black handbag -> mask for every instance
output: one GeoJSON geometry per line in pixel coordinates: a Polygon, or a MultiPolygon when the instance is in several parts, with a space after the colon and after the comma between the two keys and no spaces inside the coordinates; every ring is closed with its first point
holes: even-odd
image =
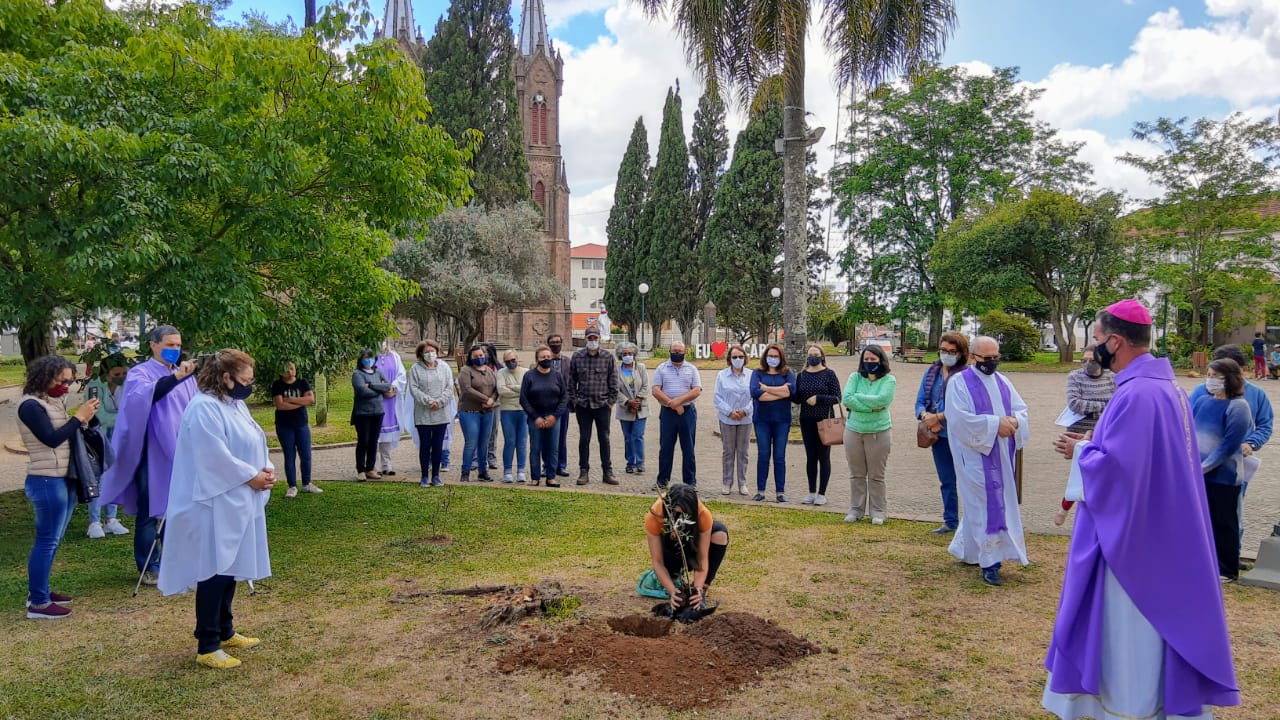
{"type": "Polygon", "coordinates": [[[76,495],[78,503],[84,504],[100,497],[100,484],[103,473],[111,462],[111,446],[101,431],[99,421],[95,417],[87,427],[82,427],[75,432],[70,439],[70,459],[67,480],[76,495]]]}

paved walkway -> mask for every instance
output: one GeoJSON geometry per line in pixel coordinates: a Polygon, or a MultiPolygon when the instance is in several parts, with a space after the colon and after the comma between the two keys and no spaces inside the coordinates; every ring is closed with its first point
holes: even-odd
{"type": "MultiPolygon", "coordinates": [[[[1056,373],[1013,373],[1010,378],[1031,408],[1031,442],[1024,455],[1024,492],[1022,513],[1028,531],[1066,535],[1070,528],[1051,524],[1066,483],[1067,464],[1051,447],[1060,429],[1052,424],[1064,406],[1065,375],[1056,373]]],[[[930,451],[915,447],[914,399],[925,365],[897,363],[892,368],[898,380],[898,391],[892,409],[895,425],[887,476],[889,512],[894,517],[939,522],[942,507],[930,451]]],[[[1280,438],[1275,438],[1260,454],[1263,464],[1246,498],[1244,554],[1251,557],[1280,517],[1280,438]]],[[[569,435],[569,463],[571,476],[564,487],[606,493],[647,494],[657,470],[658,434],[656,417],[649,419],[645,446],[647,476],[625,475],[620,431],[616,422],[612,424],[611,446],[619,487],[603,486],[594,438],[592,442],[591,483],[582,489],[572,486],[577,474],[577,426],[571,417],[569,435]]],[[[803,447],[797,444],[787,448],[787,491],[791,507],[845,514],[850,494],[846,461],[840,448],[833,448],[833,476],[828,492],[829,504],[823,508],[804,507],[798,502],[806,493],[803,447]]],[[[720,442],[714,434],[717,424],[710,396],[716,372],[702,371],[705,394],[699,401],[697,456],[700,486],[717,493],[720,486],[720,442]]],[[[354,479],[353,449],[347,447],[315,451],[313,477],[323,486],[326,481],[354,479]]],[[[0,452],[0,491],[22,488],[26,457],[0,452]]],[[[11,441],[16,434],[17,387],[0,391],[0,414],[0,438],[11,441]]],[[[394,454],[399,480],[414,482],[418,479],[417,454],[411,442],[403,441],[394,454]]],[[[463,440],[455,428],[451,451],[455,470],[445,474],[445,482],[456,482],[463,440]]],[[[842,381],[857,367],[851,357],[832,357],[829,362],[842,381]]],[[[1274,405],[1280,408],[1280,381],[1260,381],[1274,405]]],[[[754,481],[755,445],[749,455],[749,487],[754,481]]],[[[713,499],[731,502],[751,502],[736,494],[725,497],[716,494],[713,499]]],[[[1199,382],[1188,377],[1179,380],[1188,393],[1199,382]]],[[[677,449],[676,474],[678,479],[680,457],[677,449]]],[[[767,496],[773,498],[772,478],[767,496]]]]}

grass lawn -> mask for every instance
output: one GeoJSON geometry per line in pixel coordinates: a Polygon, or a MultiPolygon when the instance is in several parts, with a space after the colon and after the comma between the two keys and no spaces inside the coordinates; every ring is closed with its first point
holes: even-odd
{"type": "MultiPolygon", "coordinates": [[[[209,671],[194,665],[192,597],[162,598],[152,589],[130,599],[134,579],[130,538],[86,539],[84,511],[78,509],[53,571],[54,588],[76,595],[75,615],[61,622],[27,622],[20,613],[31,530],[30,510],[20,492],[0,494],[0,596],[8,601],[0,618],[7,661],[0,665],[0,717],[33,718],[148,717],[168,720],[242,718],[651,718],[690,717],[604,690],[591,675],[560,676],[527,669],[501,675],[496,660],[502,653],[601,618],[647,610],[652,601],[634,595],[635,578],[648,564],[640,523],[649,499],[518,488],[447,487],[425,491],[411,484],[329,482],[325,494],[284,501],[282,484],[268,509],[274,577],[260,582],[256,598],[240,587],[235,606],[238,629],[264,639],[256,649],[234,652],[246,662],[235,671],[209,671]],[[517,582],[556,579],[582,603],[568,620],[539,619],[495,631],[478,629],[483,599],[435,596],[393,603],[402,592],[517,582]],[[453,542],[430,544],[433,517],[453,542]]],[[[1036,718],[1045,675],[1041,665],[1058,597],[1067,540],[1042,536],[1029,537],[1032,567],[1007,570],[1005,588],[982,586],[976,570],[954,562],[925,525],[892,521],[882,527],[846,525],[837,514],[713,504],[710,508],[730,527],[731,547],[713,593],[724,611],[747,611],[773,620],[829,651],[766,674],[702,715],[725,718],[1036,718]]],[[[1225,589],[1244,707],[1220,712],[1222,718],[1273,718],[1280,703],[1280,603],[1266,590],[1232,586],[1225,589]]],[[[679,668],[672,668],[672,692],[681,692],[679,668]]]]}
{"type": "MultiPolygon", "coordinates": [[[[314,407],[308,409],[309,419],[312,425],[312,445],[352,442],[356,439],[355,428],[349,423],[353,400],[353,390],[348,376],[340,374],[332,377],[329,382],[329,416],[327,425],[323,427],[315,426],[316,416],[314,407]]],[[[255,420],[267,432],[268,445],[273,448],[279,447],[279,442],[274,433],[275,426],[273,405],[268,401],[251,403],[250,410],[255,420]]],[[[263,380],[263,390],[269,389],[271,381],[263,380]]]]}
{"type": "Polygon", "coordinates": [[[16,385],[20,385],[24,383],[26,378],[25,365],[7,365],[0,365],[0,386],[16,385]]]}

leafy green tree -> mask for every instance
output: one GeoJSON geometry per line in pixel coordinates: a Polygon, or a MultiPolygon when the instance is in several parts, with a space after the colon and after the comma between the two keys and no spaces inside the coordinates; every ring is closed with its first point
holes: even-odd
{"type": "Polygon", "coordinates": [[[45,353],[54,309],[109,308],[175,324],[193,349],[239,346],[273,369],[284,358],[294,358],[303,372],[318,373],[347,363],[354,349],[386,336],[391,305],[412,288],[379,267],[396,229],[468,199],[466,154],[443,129],[427,122],[431,109],[421,91],[421,74],[389,43],[374,43],[336,54],[325,49],[350,43],[367,16],[358,6],[326,5],[315,27],[301,38],[255,22],[245,27],[219,27],[209,6],[193,4],[112,12],[92,0],[14,0],[0,8],[0,177],[0,322],[19,325],[26,359],[45,353]]]}
{"type": "Polygon", "coordinates": [[[1001,310],[992,310],[981,316],[979,321],[982,334],[996,338],[1000,343],[1000,354],[1005,360],[1016,361],[1027,361],[1032,359],[1039,345],[1040,333],[1026,316],[1007,313],[1001,310]]]}
{"type": "Polygon", "coordinates": [[[1251,323],[1260,300],[1266,295],[1274,295],[1276,248],[1268,236],[1277,229],[1275,218],[1263,218],[1258,211],[1264,194],[1280,190],[1280,132],[1273,121],[1254,122],[1237,113],[1221,122],[1203,118],[1193,122],[1164,118],[1135,124],[1134,138],[1160,146],[1161,152],[1153,157],[1127,153],[1119,160],[1145,171],[1152,182],[1164,190],[1163,196],[1152,201],[1147,209],[1128,217],[1130,231],[1147,242],[1150,251],[1149,274],[1168,294],[1169,302],[1179,309],[1178,333],[1203,345],[1210,342],[1209,328],[1202,322],[1209,310],[1228,325],[1240,320],[1251,323]]]}
{"type": "Polygon", "coordinates": [[[492,310],[509,310],[540,305],[565,296],[566,288],[545,272],[548,260],[540,235],[540,215],[530,202],[489,211],[477,206],[450,210],[431,220],[423,238],[401,239],[387,261],[387,266],[416,285],[418,292],[397,306],[400,313],[422,324],[428,319],[450,318],[456,321],[461,331],[464,347],[469,347],[479,335],[485,314],[492,310]]]}
{"type": "Polygon", "coordinates": [[[1023,289],[1030,289],[1046,304],[1061,362],[1072,361],[1075,351],[1075,326],[1097,302],[1096,289],[1114,286],[1136,269],[1117,230],[1119,198],[1108,193],[1086,202],[1059,192],[1036,189],[1024,200],[1002,202],[971,221],[967,219],[955,223],[931,249],[930,270],[934,273],[939,289],[963,300],[1004,302],[1002,309],[1012,309],[1009,302],[1023,289]]]}
{"type": "Polygon", "coordinates": [[[940,54],[945,39],[956,21],[953,0],[841,0],[786,2],[779,0],[748,0],[736,3],[707,3],[700,0],[638,0],[650,17],[669,12],[685,44],[689,60],[706,79],[716,78],[726,88],[737,89],[742,100],[750,98],[762,82],[780,73],[783,99],[784,215],[783,310],[787,356],[798,363],[805,353],[808,292],[808,274],[805,266],[809,245],[807,214],[811,187],[807,184],[804,80],[806,39],[812,21],[820,17],[826,50],[835,58],[836,76],[842,88],[860,81],[872,86],[897,71],[911,70],[940,54]]]}
{"type": "Polygon", "coordinates": [[[434,118],[456,138],[463,138],[471,130],[481,133],[480,144],[472,159],[476,200],[489,208],[504,207],[530,198],[529,173],[513,73],[515,51],[509,0],[452,0],[447,14],[438,21],[433,35],[426,45],[421,60],[426,76],[427,94],[433,106],[434,118]]]}
{"type": "Polygon", "coordinates": [[[716,193],[728,160],[729,142],[725,124],[726,108],[713,81],[704,90],[695,113],[689,150],[693,163],[693,201],[694,223],[692,233],[695,248],[705,241],[707,225],[714,210],[716,193]]]}
{"type": "Polygon", "coordinates": [[[1035,120],[1030,106],[1040,92],[1018,84],[1016,68],[996,69],[992,75],[972,74],[957,66],[945,68],[932,67],[914,77],[908,87],[882,86],[856,103],[858,121],[840,145],[853,159],[834,168],[839,217],[853,237],[861,238],[844,253],[840,263],[846,274],[896,298],[906,316],[922,313],[930,319],[929,346],[935,348],[942,329],[945,298],[930,269],[929,254],[940,235],[972,206],[1020,196],[1031,187],[1069,188],[1088,175],[1088,166],[1074,159],[1079,146],[1060,142],[1049,125],[1035,120]]]}
{"type": "Polygon", "coordinates": [[[655,326],[660,326],[663,319],[672,318],[679,323],[685,342],[691,342],[693,324],[701,315],[705,303],[704,274],[698,266],[693,230],[694,212],[692,193],[692,176],[683,126],[679,89],[669,89],[664,108],[656,165],[653,171],[650,195],[642,214],[640,225],[641,268],[651,287],[647,302],[654,315],[655,326]]]}
{"type": "Polygon", "coordinates": [[[641,308],[637,289],[640,283],[647,281],[640,269],[641,216],[649,194],[649,156],[647,132],[641,116],[636,122],[619,168],[613,203],[607,222],[608,251],[605,263],[606,274],[608,278],[603,299],[612,322],[627,326],[632,340],[636,340],[641,320],[641,308]]]}

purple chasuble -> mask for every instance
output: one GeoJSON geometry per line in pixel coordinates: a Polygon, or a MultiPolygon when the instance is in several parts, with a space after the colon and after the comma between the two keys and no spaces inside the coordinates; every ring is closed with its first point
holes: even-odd
{"type": "Polygon", "coordinates": [[[115,463],[104,472],[101,485],[101,502],[122,505],[128,514],[137,514],[138,487],[135,479],[145,447],[148,477],[149,511],[152,517],[161,518],[166,512],[173,461],[182,414],[197,391],[194,376],[187,376],[157,403],[152,402],[156,385],[160,380],[173,374],[171,368],[152,358],[128,370],[116,423],[111,439],[115,463]]]}
{"type": "MultiPolygon", "coordinates": [[[[401,373],[402,364],[397,354],[379,354],[375,366],[381,370],[388,384],[395,385],[401,373]]],[[[380,434],[393,433],[398,437],[401,430],[397,420],[396,407],[398,397],[388,398],[384,397],[382,401],[384,409],[383,418],[380,434]]]]}
{"type": "Polygon", "coordinates": [[[1187,398],[1177,384],[1169,360],[1143,354],[1116,376],[1116,392],[1101,416],[1091,441],[1076,445],[1084,491],[1072,536],[1059,609],[1045,665],[1052,674],[1050,689],[1058,694],[1098,694],[1100,689],[1104,576],[1108,567],[1131,600],[1164,641],[1163,711],[1171,715],[1199,715],[1205,705],[1229,706],[1240,704],[1193,421],[1187,398]]]}
{"type": "MultiPolygon", "coordinates": [[[[1006,509],[1004,503],[1004,486],[1000,453],[1000,438],[997,438],[989,452],[982,456],[987,516],[985,534],[994,535],[1008,530],[1005,517],[1006,509]]],[[[971,367],[961,373],[973,402],[976,415],[995,415],[989,393],[975,369],[971,367]]],[[[1003,405],[1003,416],[1011,416],[1011,393],[1007,382],[998,375],[994,375],[1003,405]]],[[[1015,467],[1015,444],[1010,437],[1007,454],[1010,468],[1015,467]]]]}

